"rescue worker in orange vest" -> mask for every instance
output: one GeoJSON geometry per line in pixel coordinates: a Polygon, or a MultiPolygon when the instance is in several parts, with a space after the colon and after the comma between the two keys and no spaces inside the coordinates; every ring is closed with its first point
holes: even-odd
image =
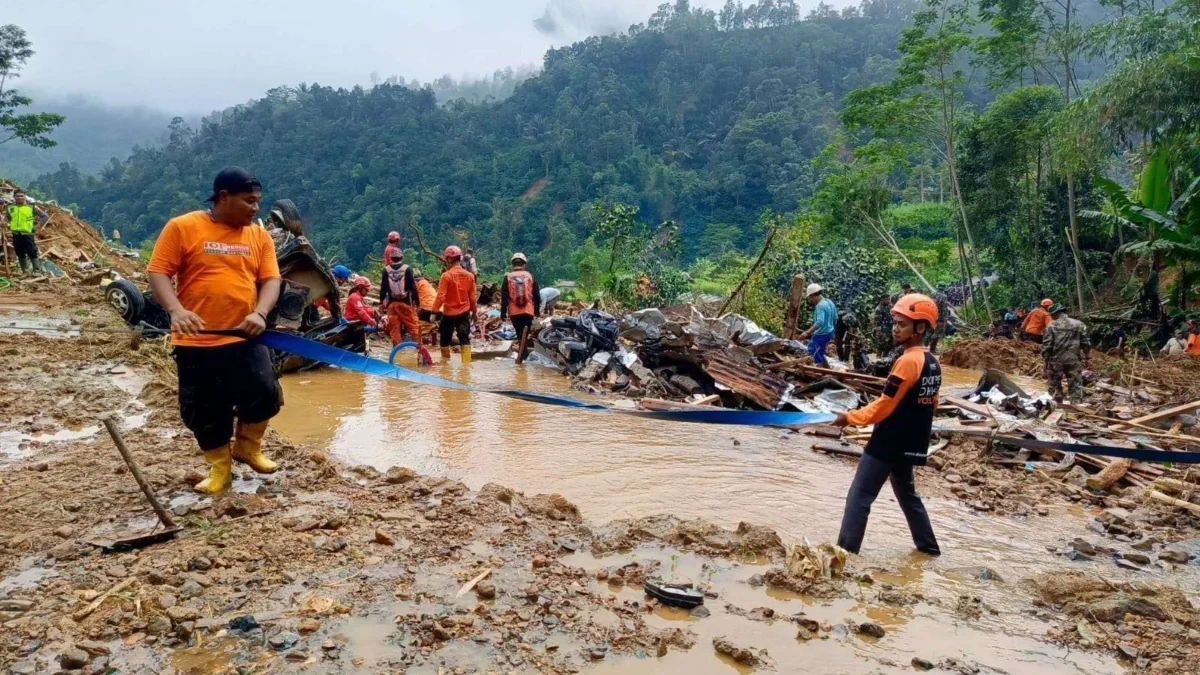
{"type": "Polygon", "coordinates": [[[400,246],[401,240],[399,232],[395,231],[391,231],[388,235],[388,242],[385,246],[382,259],[385,268],[389,265],[395,253],[402,251],[400,246]]]}
{"type": "Polygon", "coordinates": [[[343,315],[347,321],[358,321],[373,329],[377,327],[376,313],[366,305],[364,298],[370,292],[371,282],[365,277],[360,276],[354,280],[350,293],[347,299],[343,315]]]}
{"type": "Polygon", "coordinates": [[[513,254],[511,261],[513,271],[505,275],[501,289],[501,319],[510,318],[518,340],[528,331],[532,329],[534,318],[540,315],[539,308],[540,290],[536,281],[527,268],[527,257],[522,253],[518,252],[513,254]]]}
{"type": "Polygon", "coordinates": [[[904,514],[917,549],[929,555],[941,555],[926,509],[915,488],[913,467],[926,464],[934,414],[937,408],[942,377],[940,364],[923,344],[924,336],[938,324],[937,303],[926,295],[913,293],[901,297],[892,308],[894,341],[905,350],[894,364],[885,384],[883,395],[864,408],[838,414],[834,425],[840,427],[874,425],[874,430],[861,458],[848,494],[837,545],[853,553],[859,552],[872,506],[884,483],[890,479],[897,500],[904,514]]]}
{"type": "Polygon", "coordinates": [[[392,254],[391,262],[383,271],[380,295],[380,306],[387,316],[387,331],[394,347],[402,342],[402,331],[407,332],[411,340],[419,343],[420,335],[417,323],[416,307],[418,303],[416,283],[412,269],[403,263],[403,254],[397,251],[392,254]]]}
{"type": "Polygon", "coordinates": [[[461,350],[462,364],[469,364],[471,360],[471,330],[477,311],[477,292],[474,275],[462,267],[463,251],[457,246],[448,246],[444,253],[443,258],[450,267],[441,275],[435,299],[433,311],[440,316],[439,335],[441,354],[444,360],[450,358],[452,336],[457,334],[461,350]]]}
{"type": "Polygon", "coordinates": [[[1032,341],[1040,344],[1043,340],[1043,336],[1046,328],[1052,320],[1047,310],[1055,303],[1050,299],[1045,299],[1041,302],[1041,306],[1029,312],[1023,321],[1022,328],[1025,341],[1032,341]]]}
{"type": "Polygon", "coordinates": [[[429,280],[425,277],[421,271],[414,269],[414,275],[419,302],[418,319],[423,322],[433,322],[433,310],[435,303],[437,294],[437,290],[429,280]]]}

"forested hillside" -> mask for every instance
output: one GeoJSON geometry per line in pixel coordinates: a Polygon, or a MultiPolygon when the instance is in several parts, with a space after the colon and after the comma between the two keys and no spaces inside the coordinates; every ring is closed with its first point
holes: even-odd
{"type": "Polygon", "coordinates": [[[719,17],[709,12],[665,9],[625,36],[597,38],[546,53],[543,72],[519,86],[511,97],[499,103],[438,105],[431,92],[383,83],[370,89],[336,90],[318,86],[275,89],[259,101],[227,111],[194,130],[177,121],[164,147],[139,147],[128,159],[110,164],[95,181],[68,167],[39,181],[37,187],[83,209],[84,217],[138,239],[154,236],[167,217],[198,205],[212,174],[226,163],[248,166],[262,178],[270,198],[296,199],[322,248],[357,262],[378,249],[385,233],[414,217],[436,242],[448,241],[443,222],[468,230],[481,249],[497,251],[487,263],[509,250],[548,251],[556,270],[567,275],[571,253],[591,230],[585,205],[594,200],[638,204],[645,221],[676,220],[690,256],[707,250],[750,245],[758,234],[751,226],[765,209],[790,212],[813,194],[817,179],[809,162],[836,134],[838,103],[846,91],[889,78],[897,40],[910,6],[871,2],[842,16],[829,11],[801,22],[793,3],[773,4],[772,16],[719,17]]]}
{"type": "Polygon", "coordinates": [[[53,171],[63,163],[75,164],[83,173],[97,173],[113,156],[126,157],[133,146],[157,142],[165,132],[171,117],[168,113],[141,107],[112,107],[99,102],[77,97],[58,99],[35,94],[33,112],[55,112],[65,116],[68,120],[50,135],[58,144],[46,150],[15,142],[0,144],[0,175],[23,184],[42,174],[53,171]]]}
{"type": "MultiPolygon", "coordinates": [[[[674,301],[682,290],[725,293],[738,283],[770,227],[779,233],[764,266],[738,295],[769,325],[795,271],[819,271],[839,301],[867,309],[879,289],[907,278],[921,285],[961,281],[970,314],[982,320],[1008,305],[1050,296],[1084,309],[1146,296],[1151,264],[1162,270],[1163,295],[1183,309],[1200,274],[1200,93],[1200,2],[929,0],[870,0],[839,12],[822,5],[802,20],[792,0],[767,0],[748,7],[730,0],[719,14],[676,0],[621,36],[598,37],[546,53],[542,70],[501,101],[438,101],[434,90],[385,81],[369,89],[340,90],[314,85],[273,89],[262,99],[206,119],[198,130],[176,119],[163,146],[140,147],[93,178],[68,165],[33,184],[42,193],[80,206],[87,219],[137,240],[153,238],[168,217],[199,206],[214,172],[228,164],[246,165],[263,179],[269,200],[288,196],[299,204],[319,248],[356,266],[379,254],[386,232],[415,222],[432,248],[459,241],[447,225],[466,232],[486,272],[498,272],[513,249],[529,252],[534,271],[546,278],[576,278],[583,289],[636,303],[674,301]],[[647,276],[655,293],[638,295],[634,284],[647,276]],[[997,281],[986,287],[966,282],[983,276],[997,281]]],[[[501,91],[518,80],[504,76],[501,91]]]]}

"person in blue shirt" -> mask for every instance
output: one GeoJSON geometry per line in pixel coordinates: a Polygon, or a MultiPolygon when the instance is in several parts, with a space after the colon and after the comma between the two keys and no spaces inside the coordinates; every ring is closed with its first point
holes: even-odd
{"type": "Polygon", "coordinates": [[[808,286],[806,290],[808,304],[814,306],[814,322],[806,331],[799,336],[801,340],[808,340],[808,352],[813,359],[815,364],[823,367],[828,365],[825,354],[827,346],[835,334],[837,311],[834,301],[823,297],[823,289],[819,284],[813,283],[808,286]]]}

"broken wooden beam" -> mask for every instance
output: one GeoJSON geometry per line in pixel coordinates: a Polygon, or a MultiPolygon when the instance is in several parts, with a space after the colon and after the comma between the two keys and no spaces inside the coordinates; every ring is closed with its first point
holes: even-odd
{"type": "Polygon", "coordinates": [[[1200,399],[1186,404],[1162,410],[1136,418],[1127,422],[1119,422],[1109,427],[1115,429],[1125,425],[1145,425],[1153,422],[1183,414],[1188,414],[1193,413],[1200,408],[1200,399]]]}
{"type": "Polygon", "coordinates": [[[1086,479],[1086,483],[1087,487],[1093,490],[1108,490],[1125,476],[1133,464],[1133,460],[1122,458],[1113,461],[1099,473],[1086,479]]]}
{"type": "Polygon", "coordinates": [[[704,370],[717,383],[747,398],[765,410],[774,410],[778,408],[784,395],[791,389],[792,385],[776,375],[767,372],[754,364],[740,363],[719,353],[706,354],[704,370]]]}

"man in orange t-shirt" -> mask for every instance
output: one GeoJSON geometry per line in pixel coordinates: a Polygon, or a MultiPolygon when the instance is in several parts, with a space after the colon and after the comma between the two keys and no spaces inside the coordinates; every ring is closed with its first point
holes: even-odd
{"type": "Polygon", "coordinates": [[[1194,356],[1200,356],[1200,325],[1193,319],[1188,322],[1189,331],[1185,351],[1186,354],[1194,356]]]}
{"type": "Polygon", "coordinates": [[[1041,306],[1031,311],[1025,318],[1022,325],[1022,329],[1024,334],[1023,339],[1026,341],[1032,341],[1040,344],[1043,340],[1043,336],[1046,328],[1052,320],[1048,312],[1048,308],[1054,304],[1052,300],[1046,298],[1041,302],[1041,306]]]}
{"type": "Polygon", "coordinates": [[[448,246],[443,256],[449,267],[440,277],[434,304],[433,311],[441,316],[439,324],[439,335],[442,359],[449,359],[452,336],[457,334],[459,340],[462,362],[468,365],[471,361],[471,330],[477,311],[477,292],[474,275],[462,266],[463,253],[458,246],[448,246]]]}
{"type": "Polygon", "coordinates": [[[199,493],[218,494],[232,485],[232,460],[243,462],[259,473],[271,473],[279,467],[262,455],[261,444],[270,419],[280,410],[280,391],[266,346],[239,337],[203,334],[203,330],[235,329],[252,338],[262,334],[280,293],[281,278],[271,236],[252,222],[261,201],[261,183],[244,169],[233,167],[222,170],[214,180],[210,210],[189,213],[169,220],[157,240],[148,268],[153,295],[169,313],[178,374],[181,419],[194,434],[210,468],[208,478],[194,487],[199,493]]]}

